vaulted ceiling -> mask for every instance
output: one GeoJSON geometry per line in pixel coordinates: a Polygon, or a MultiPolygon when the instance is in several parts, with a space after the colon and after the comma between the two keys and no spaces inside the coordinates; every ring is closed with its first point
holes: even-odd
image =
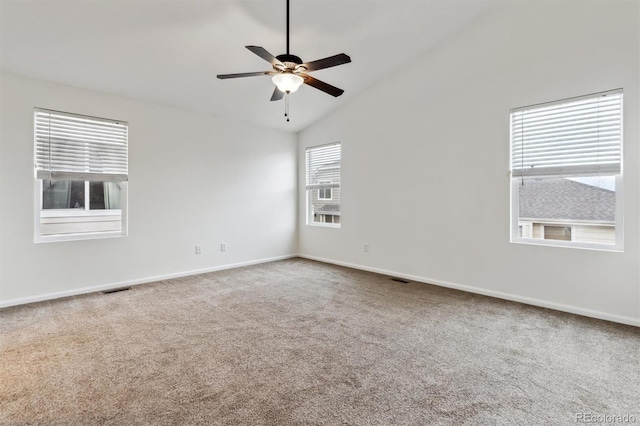
{"type": "MultiPolygon", "coordinates": [[[[350,55],[353,63],[315,72],[313,76],[345,90],[345,94],[336,98],[305,85],[290,97],[291,122],[284,121],[284,102],[269,102],[274,87],[268,76],[219,81],[216,74],[270,70],[270,65],[246,49],[244,45],[260,45],[276,56],[285,52],[285,0],[172,0],[59,0],[0,0],[0,68],[5,71],[140,100],[221,116],[257,125],[294,131],[299,131],[340,106],[370,86],[408,65],[494,7],[495,0],[291,0],[291,52],[309,61],[344,52],[350,55]]],[[[393,106],[393,99],[379,99],[380,105],[393,106]]],[[[400,90],[412,90],[408,81],[400,90]]]]}

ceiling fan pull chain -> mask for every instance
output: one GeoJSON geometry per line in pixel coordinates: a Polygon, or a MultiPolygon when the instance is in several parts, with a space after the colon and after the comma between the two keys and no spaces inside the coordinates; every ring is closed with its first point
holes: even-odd
{"type": "Polygon", "coordinates": [[[289,122],[290,121],[289,112],[289,93],[285,93],[285,117],[288,119],[285,121],[289,122]]]}

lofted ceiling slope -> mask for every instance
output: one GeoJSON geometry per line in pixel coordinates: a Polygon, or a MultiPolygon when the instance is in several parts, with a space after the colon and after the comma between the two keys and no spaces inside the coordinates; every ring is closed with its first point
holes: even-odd
{"type": "MultiPolygon", "coordinates": [[[[260,45],[276,56],[285,52],[285,0],[182,0],[91,0],[0,0],[0,68],[4,71],[126,97],[215,115],[256,125],[296,132],[305,128],[389,74],[406,66],[492,8],[496,2],[485,0],[291,0],[291,52],[308,61],[344,52],[350,55],[353,63],[315,72],[313,76],[345,90],[344,96],[334,98],[308,86],[303,86],[290,97],[291,122],[285,122],[283,102],[269,102],[274,87],[268,76],[219,81],[216,74],[270,70],[270,65],[246,49],[244,45],[260,45]]],[[[381,99],[381,106],[393,100],[381,99]]]]}

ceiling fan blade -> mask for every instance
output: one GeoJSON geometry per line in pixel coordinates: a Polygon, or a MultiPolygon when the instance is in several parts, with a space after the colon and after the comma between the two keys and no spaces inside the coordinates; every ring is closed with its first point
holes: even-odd
{"type": "Polygon", "coordinates": [[[300,68],[306,68],[307,72],[328,68],[352,62],[349,56],[343,53],[333,56],[302,64],[297,67],[300,68]]]}
{"type": "Polygon", "coordinates": [[[272,101],[276,101],[281,100],[284,96],[284,92],[281,91],[276,87],[274,91],[270,100],[272,101]]]}
{"type": "Polygon", "coordinates": [[[304,83],[335,97],[337,97],[343,94],[345,91],[329,84],[314,78],[306,74],[301,73],[300,76],[304,79],[304,83]]]}
{"type": "Polygon", "coordinates": [[[284,64],[274,56],[262,47],[258,46],[244,46],[248,49],[268,62],[270,62],[274,67],[277,65],[284,67],[284,64]]]}
{"type": "Polygon", "coordinates": [[[227,74],[217,75],[217,78],[222,79],[238,78],[243,77],[248,77],[266,75],[270,75],[275,73],[272,71],[262,71],[260,72],[239,73],[233,74],[227,74]]]}

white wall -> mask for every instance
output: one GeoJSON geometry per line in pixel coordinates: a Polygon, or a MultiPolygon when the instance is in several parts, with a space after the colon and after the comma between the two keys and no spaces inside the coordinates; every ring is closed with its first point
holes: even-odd
{"type": "Polygon", "coordinates": [[[296,134],[230,123],[226,120],[6,74],[0,74],[0,306],[78,292],[99,286],[111,286],[126,282],[138,282],[160,277],[295,254],[297,249],[296,218],[296,134]],[[39,244],[33,243],[33,107],[39,107],[129,121],[129,236],[125,238],[39,244]],[[203,245],[203,254],[195,255],[195,244],[203,245]],[[227,242],[228,252],[220,252],[220,242],[227,242]]]}
{"type": "Polygon", "coordinates": [[[395,274],[555,308],[640,325],[639,178],[639,49],[639,1],[515,2],[507,4],[387,80],[375,86],[339,110],[304,131],[299,135],[299,250],[303,255],[395,274]],[[612,89],[624,87],[624,217],[625,249],[623,253],[513,244],[509,243],[510,190],[509,185],[509,112],[511,108],[612,89]],[[307,146],[342,141],[342,228],[334,229],[305,226],[304,151],[307,146]],[[363,253],[363,243],[370,244],[370,253],[363,253]]]}

